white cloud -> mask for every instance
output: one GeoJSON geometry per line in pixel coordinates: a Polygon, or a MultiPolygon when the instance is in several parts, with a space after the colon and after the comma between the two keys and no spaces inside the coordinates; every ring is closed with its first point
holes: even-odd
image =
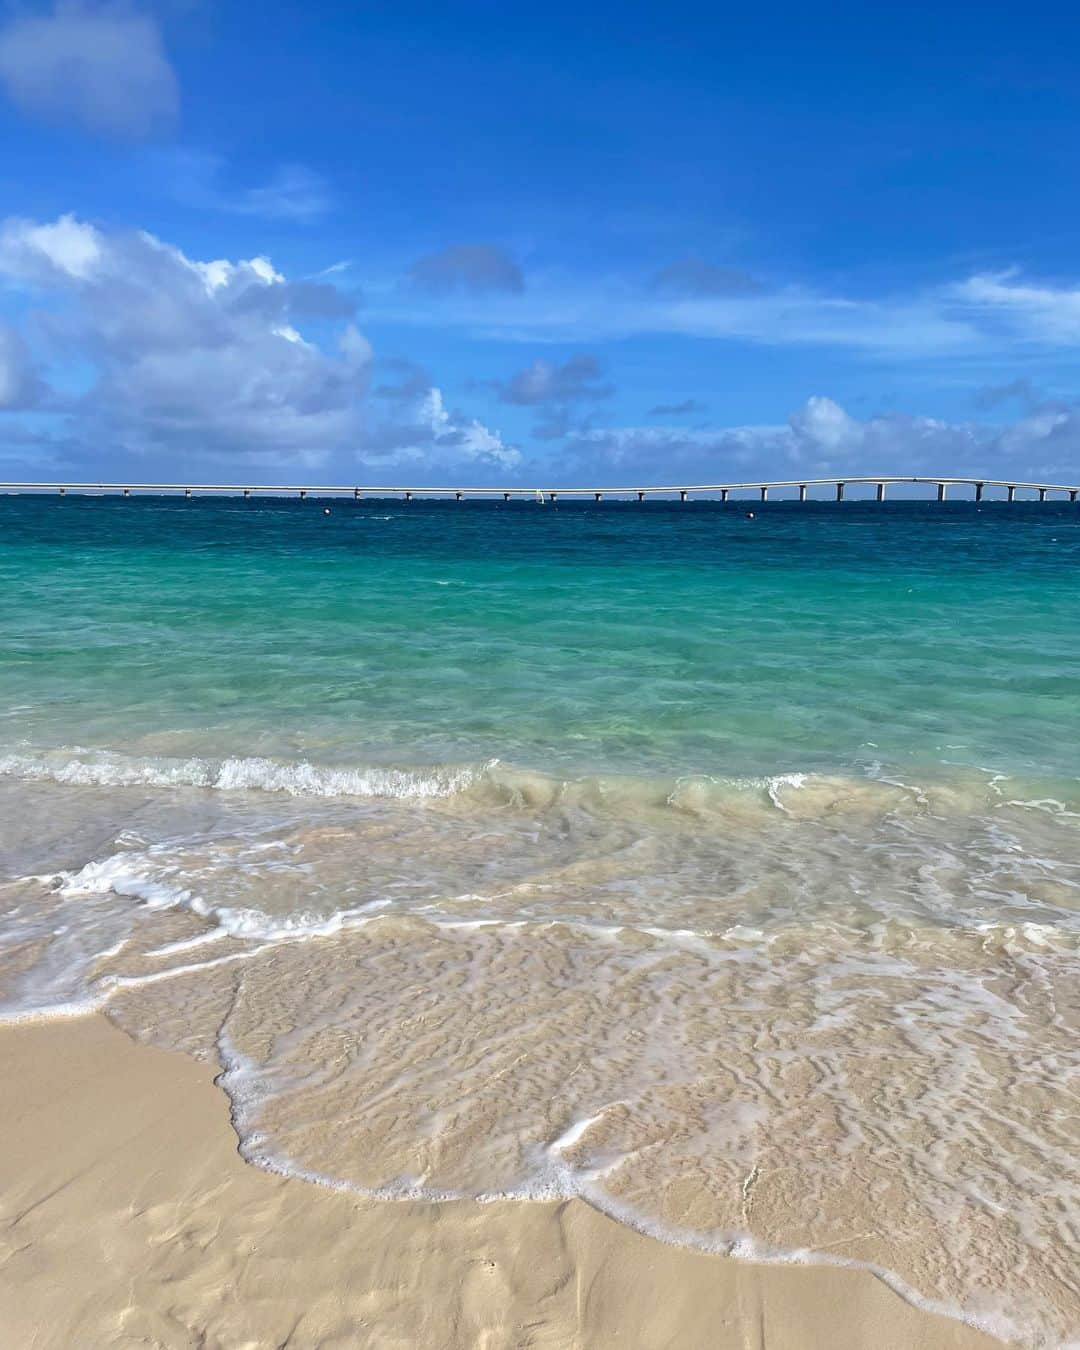
{"type": "Polygon", "coordinates": [[[33,366],[31,358],[19,333],[7,325],[0,325],[0,411],[22,410],[34,407],[42,398],[44,387],[33,366]]]}
{"type": "MultiPolygon", "coordinates": [[[[919,356],[977,353],[987,348],[987,338],[971,315],[959,312],[954,295],[936,291],[910,296],[857,299],[827,294],[798,284],[768,290],[692,295],[659,290],[614,276],[574,277],[534,268],[527,292],[448,290],[440,294],[439,321],[447,326],[482,338],[523,342],[595,343],[641,335],[673,335],[730,340],[766,346],[835,346],[878,356],[919,356]]],[[[372,316],[399,323],[430,324],[430,301],[419,304],[406,287],[372,296],[372,316]]]]}
{"type": "Polygon", "coordinates": [[[77,281],[86,281],[102,258],[101,238],[94,226],[78,221],[69,213],[54,222],[40,225],[20,219],[9,219],[0,229],[0,270],[17,280],[48,283],[58,274],[77,281]]]}
{"type": "Polygon", "coordinates": [[[119,8],[94,8],[62,3],[50,15],[17,17],[0,32],[0,78],[11,101],[26,115],[62,124],[75,125],[98,135],[140,138],[169,125],[177,115],[178,84],[166,55],[158,27],[150,17],[119,8]]]}
{"type": "Polygon", "coordinates": [[[861,477],[875,472],[933,476],[937,473],[1066,481],[1077,481],[1076,445],[1080,439],[1080,407],[1046,407],[1005,428],[892,413],[857,420],[827,396],[814,396],[793,413],[786,423],[692,430],[657,427],[620,427],[589,430],[569,440],[562,455],[551,465],[553,475],[580,481],[586,477],[602,481],[625,479],[624,486],[653,483],[753,481],[766,477],[793,479],[846,473],[861,477]]]}
{"type": "Polygon", "coordinates": [[[865,427],[853,419],[835,401],[823,396],[812,396],[801,409],[791,416],[790,425],[797,442],[819,447],[824,451],[835,452],[845,452],[860,448],[865,438],[865,427]]]}
{"type": "Polygon", "coordinates": [[[1080,344],[1080,288],[1067,286],[1061,287],[1034,284],[1020,280],[1017,268],[1002,272],[976,275],[953,288],[955,299],[973,314],[1004,327],[1012,334],[1035,342],[1068,346],[1080,344]]]}
{"type": "Polygon", "coordinates": [[[243,186],[235,182],[236,175],[222,155],[194,150],[173,148],[151,152],[144,160],[149,174],[159,182],[161,190],[185,206],[201,211],[212,211],[306,224],[320,219],[331,208],[331,193],[323,177],[305,165],[293,163],[279,164],[264,182],[243,186]]]}
{"type": "MultiPolygon", "coordinates": [[[[58,372],[89,371],[89,387],[78,396],[54,397],[51,408],[65,413],[68,427],[41,451],[53,455],[61,438],[73,457],[91,457],[107,446],[115,456],[153,461],[155,472],[199,459],[219,463],[223,474],[245,465],[314,466],[334,461],[341,467],[378,464],[509,466],[519,455],[479,421],[445,408],[441,392],[430,384],[374,411],[367,394],[373,358],[371,346],[350,320],[353,303],[326,282],[291,281],[266,258],[200,261],[146,232],[109,233],[67,216],[50,224],[12,219],[0,226],[0,279],[44,302],[29,317],[39,346],[58,372]],[[340,325],[326,350],[304,328],[309,318],[340,325]]],[[[9,362],[0,381],[10,404],[16,382],[9,362]]]]}
{"type": "MultiPolygon", "coordinates": [[[[798,284],[744,290],[691,292],[652,287],[612,275],[570,276],[563,272],[533,268],[528,291],[520,294],[447,291],[440,299],[439,322],[479,338],[521,342],[596,343],[643,335],[673,335],[775,347],[830,347],[852,351],[873,359],[984,358],[1014,352],[1018,341],[1055,350],[1080,347],[1080,286],[1039,284],[1023,280],[1016,270],[973,276],[907,293],[852,297],[798,284]]],[[[430,304],[418,305],[406,288],[372,295],[372,317],[403,323],[430,323],[430,304]]]]}

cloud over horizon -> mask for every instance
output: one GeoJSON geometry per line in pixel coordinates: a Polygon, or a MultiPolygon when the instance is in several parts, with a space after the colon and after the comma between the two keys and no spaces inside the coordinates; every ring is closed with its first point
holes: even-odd
{"type": "Polygon", "coordinates": [[[892,413],[857,419],[830,397],[811,396],[782,424],[693,429],[654,427],[593,428],[568,439],[557,464],[568,476],[603,467],[614,475],[631,475],[635,482],[719,482],[769,478],[795,480],[846,473],[858,476],[903,472],[929,476],[937,472],[1069,482],[1070,465],[1076,480],[1074,448],[1080,438],[1080,403],[1046,405],[1004,427],[892,413]],[[1024,474],[1017,475],[1017,461],[1024,464],[1024,474]]]}
{"type": "Polygon", "coordinates": [[[514,466],[520,454],[476,419],[447,407],[441,390],[432,384],[395,401],[390,411],[368,399],[374,353],[351,319],[353,302],[328,283],[288,280],[265,258],[198,261],[147,232],[109,232],[69,215],[45,224],[12,218],[0,225],[0,278],[36,306],[30,312],[40,356],[32,378],[21,349],[0,343],[0,386],[14,399],[49,366],[58,371],[50,397],[52,413],[64,417],[62,432],[49,425],[39,433],[39,453],[75,463],[91,460],[100,446],[119,456],[181,465],[195,460],[234,467],[317,467],[333,461],[355,465],[432,467],[469,464],[482,470],[514,466]],[[331,345],[320,345],[300,331],[308,318],[335,323],[331,345]]]}

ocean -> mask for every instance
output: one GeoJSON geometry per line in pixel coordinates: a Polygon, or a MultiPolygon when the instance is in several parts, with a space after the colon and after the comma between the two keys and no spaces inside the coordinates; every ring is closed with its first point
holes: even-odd
{"type": "Polygon", "coordinates": [[[1080,1016],[1080,506],[1063,503],[753,503],[594,502],[354,501],[0,496],[0,1017],[8,1021],[102,1011],[129,1034],[217,1063],[244,1157],[266,1168],[385,1198],[578,1198],[659,1239],[755,1259],[866,1265],[909,1300],[1038,1347],[1080,1338],[1080,1016]]]}

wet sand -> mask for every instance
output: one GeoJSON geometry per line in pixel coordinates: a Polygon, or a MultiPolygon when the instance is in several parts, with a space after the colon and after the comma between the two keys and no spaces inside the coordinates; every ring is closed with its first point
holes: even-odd
{"type": "Polygon", "coordinates": [[[240,1160],[224,1094],[214,1086],[212,1068],[179,1054],[137,1044],[100,1016],[11,1027],[0,1031],[0,1073],[6,1103],[0,1118],[0,1344],[13,1347],[219,1347],[485,1347],[704,1347],[785,1350],[989,1350],[1000,1343],[957,1322],[915,1310],[868,1272],[814,1267],[752,1265],[668,1246],[633,1232],[581,1203],[380,1203],[260,1171],[240,1160]]]}

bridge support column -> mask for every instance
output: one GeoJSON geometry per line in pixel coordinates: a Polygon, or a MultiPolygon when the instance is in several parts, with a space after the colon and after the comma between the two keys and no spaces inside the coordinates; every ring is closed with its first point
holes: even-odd
{"type": "Polygon", "coordinates": [[[1046,502],[1047,490],[1045,487],[1039,489],[1039,502],[1046,502]]]}
{"type": "Polygon", "coordinates": [[[1077,497],[1078,493],[1076,488],[1069,491],[1069,499],[1070,503],[1074,503],[1077,501],[1077,497]]]}
{"type": "Polygon", "coordinates": [[[251,494],[251,489],[245,488],[243,491],[243,496],[245,499],[250,498],[251,494]]]}
{"type": "Polygon", "coordinates": [[[1007,485],[1007,500],[1010,504],[1015,501],[1016,489],[1015,485],[1007,485]]]}
{"type": "Polygon", "coordinates": [[[882,482],[877,483],[876,495],[876,499],[879,503],[885,501],[886,495],[886,484],[882,482]]]}
{"type": "Polygon", "coordinates": [[[598,491],[594,493],[594,498],[595,502],[600,503],[602,500],[602,493],[598,491]]]}
{"type": "Polygon", "coordinates": [[[644,496],[645,496],[644,492],[639,490],[637,493],[637,499],[639,503],[644,501],[644,496]]]}
{"type": "Polygon", "coordinates": [[[59,495],[63,496],[66,495],[66,488],[62,487],[59,490],[59,495]]]}
{"type": "Polygon", "coordinates": [[[457,502],[462,502],[463,494],[458,490],[455,494],[455,498],[457,502]]]}
{"type": "Polygon", "coordinates": [[[978,481],[975,485],[975,500],[977,503],[983,501],[984,483],[978,481]]]}
{"type": "Polygon", "coordinates": [[[680,490],[680,501],[684,503],[687,501],[687,494],[686,490],[680,490]]]}
{"type": "Polygon", "coordinates": [[[807,499],[807,484],[799,484],[799,499],[800,503],[805,503],[807,499]]]}
{"type": "Polygon", "coordinates": [[[361,500],[362,495],[359,488],[354,488],[353,494],[354,500],[358,501],[361,500]]]}
{"type": "Polygon", "coordinates": [[[131,495],[130,489],[125,487],[123,490],[123,495],[125,498],[131,495]]]}
{"type": "Polygon", "coordinates": [[[306,490],[301,490],[299,493],[300,500],[305,500],[307,496],[306,490]]]}
{"type": "Polygon", "coordinates": [[[186,499],[190,499],[192,496],[192,492],[190,488],[185,488],[184,494],[186,499]]]}
{"type": "Polygon", "coordinates": [[[721,503],[727,503],[729,494],[729,490],[726,488],[721,489],[721,503]]]}
{"type": "Polygon", "coordinates": [[[411,502],[414,495],[410,492],[406,492],[404,495],[404,500],[407,502],[411,502]]]}
{"type": "Polygon", "coordinates": [[[937,484],[937,500],[940,502],[944,502],[947,497],[947,487],[946,483],[942,482],[937,484]]]}
{"type": "Polygon", "coordinates": [[[844,499],[845,483],[839,480],[836,485],[836,501],[841,503],[844,499]]]}
{"type": "Polygon", "coordinates": [[[760,499],[764,504],[768,499],[768,485],[763,485],[760,489],[760,499]]]}
{"type": "Polygon", "coordinates": [[[509,502],[510,498],[510,492],[503,492],[503,498],[504,502],[509,502]]]}

